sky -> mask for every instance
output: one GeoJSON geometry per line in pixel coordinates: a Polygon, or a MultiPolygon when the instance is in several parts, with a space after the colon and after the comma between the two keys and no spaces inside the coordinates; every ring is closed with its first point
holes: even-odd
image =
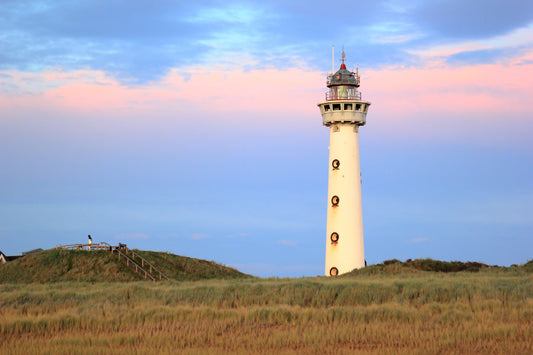
{"type": "Polygon", "coordinates": [[[533,2],[524,0],[481,0],[243,1],[1,0],[0,5],[0,250],[10,256],[35,248],[48,249],[60,244],[85,243],[90,233],[94,242],[125,243],[132,248],[162,251],[219,262],[257,276],[293,277],[323,275],[325,256],[329,128],[323,126],[317,103],[324,100],[327,74],[332,70],[332,45],[335,51],[334,68],[338,70],[343,47],[348,69],[360,68],[362,98],[371,102],[366,125],[359,130],[366,261],[372,265],[390,259],[426,258],[481,262],[500,265],[522,264],[533,258],[533,2]]]}

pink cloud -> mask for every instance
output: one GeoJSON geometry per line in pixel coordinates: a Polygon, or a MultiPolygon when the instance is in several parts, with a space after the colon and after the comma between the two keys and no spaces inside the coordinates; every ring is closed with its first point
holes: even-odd
{"type": "MultiPolygon", "coordinates": [[[[190,68],[186,77],[176,69],[159,81],[143,85],[127,86],[98,71],[80,71],[69,73],[54,70],[38,73],[3,72],[11,91],[0,95],[0,110],[16,114],[25,109],[65,111],[95,117],[170,117],[183,120],[187,118],[224,124],[245,123],[267,126],[319,124],[320,118],[316,104],[323,99],[326,88],[324,73],[305,69],[292,68],[284,70],[272,69],[244,71],[205,70],[201,68],[190,68]]],[[[412,136],[422,136],[433,130],[433,136],[453,134],[457,124],[470,135],[479,126],[501,124],[502,120],[526,125],[533,108],[533,84],[528,78],[533,77],[533,66],[528,55],[505,63],[454,67],[443,64],[418,68],[387,68],[361,71],[363,98],[372,101],[368,122],[382,133],[407,132],[412,136]]]]}
{"type": "Polygon", "coordinates": [[[120,112],[130,110],[154,109],[165,105],[171,108],[185,108],[189,111],[248,113],[257,112],[315,113],[314,101],[320,100],[321,91],[320,86],[324,81],[318,73],[295,69],[282,70],[228,71],[204,71],[194,68],[189,71],[189,80],[179,74],[177,70],[172,71],[160,81],[143,86],[128,86],[120,83],[101,72],[81,71],[68,74],[56,71],[27,75],[9,72],[12,84],[18,88],[18,95],[0,96],[0,106],[5,108],[26,105],[40,105],[87,112],[107,110],[120,112]]]}
{"type": "Polygon", "coordinates": [[[477,141],[490,144],[526,143],[525,133],[533,128],[530,118],[533,111],[533,83],[525,78],[533,77],[533,63],[524,60],[519,64],[497,64],[454,67],[441,65],[436,67],[412,68],[389,68],[365,71],[362,78],[363,97],[373,103],[370,109],[365,130],[374,130],[377,139],[412,139],[477,141]]]}
{"type": "Polygon", "coordinates": [[[388,111],[401,115],[410,115],[412,110],[417,111],[440,112],[452,113],[460,110],[467,113],[475,112],[480,113],[493,111],[518,112],[531,112],[533,108],[533,102],[529,99],[533,94],[533,84],[524,78],[533,76],[533,64],[506,66],[493,64],[485,65],[454,67],[420,68],[392,68],[375,71],[368,71],[363,79],[364,90],[370,93],[372,99],[379,99],[380,105],[384,104],[388,111]]]}

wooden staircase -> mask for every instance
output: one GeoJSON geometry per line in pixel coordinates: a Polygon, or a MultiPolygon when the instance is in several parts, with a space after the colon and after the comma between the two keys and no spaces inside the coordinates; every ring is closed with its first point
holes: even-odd
{"type": "Polygon", "coordinates": [[[116,255],[120,259],[124,260],[127,266],[131,269],[145,278],[157,282],[155,281],[170,280],[167,276],[158,269],[150,262],[132,250],[128,248],[126,244],[119,243],[119,246],[112,246],[107,243],[103,242],[102,243],[80,244],[58,245],[55,249],[85,250],[90,251],[96,251],[101,250],[108,251],[116,255]]]}

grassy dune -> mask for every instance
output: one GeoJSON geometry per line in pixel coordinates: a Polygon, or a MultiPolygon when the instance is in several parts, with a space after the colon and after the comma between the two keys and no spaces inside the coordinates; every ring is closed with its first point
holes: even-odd
{"type": "Polygon", "coordinates": [[[201,281],[152,283],[143,281],[114,283],[61,282],[49,284],[23,284],[5,283],[0,285],[0,354],[81,353],[208,353],[233,352],[244,353],[358,353],[423,354],[430,353],[533,354],[533,275],[530,267],[498,268],[482,268],[475,272],[428,272],[402,266],[394,263],[360,271],[344,277],[330,278],[212,280],[201,281]]]}
{"type": "Polygon", "coordinates": [[[172,280],[185,281],[191,281],[211,279],[234,279],[252,277],[242,273],[235,269],[210,261],[186,257],[164,252],[144,251],[135,249],[134,251],[157,266],[160,270],[172,280]]]}
{"type": "Polygon", "coordinates": [[[103,251],[49,250],[42,252],[29,255],[6,264],[0,264],[0,282],[24,283],[41,282],[43,283],[61,281],[133,281],[141,279],[137,275],[115,256],[108,252],[103,251]]]}
{"type": "MultiPolygon", "coordinates": [[[[63,281],[107,282],[144,280],[142,276],[136,273],[126,266],[125,262],[108,251],[49,250],[29,255],[6,264],[0,264],[0,283],[10,282],[15,283],[31,283],[36,282],[43,283],[63,281]]],[[[153,263],[172,280],[201,280],[217,278],[231,279],[251,277],[234,269],[213,262],[161,252],[144,251],[134,250],[153,263]]]]}

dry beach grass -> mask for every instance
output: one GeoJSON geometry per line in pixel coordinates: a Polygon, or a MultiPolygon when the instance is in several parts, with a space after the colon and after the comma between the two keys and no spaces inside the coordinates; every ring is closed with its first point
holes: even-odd
{"type": "Polygon", "coordinates": [[[0,283],[0,354],[131,353],[156,354],[163,353],[328,353],[430,353],[533,354],[533,278],[530,267],[483,269],[478,272],[459,272],[449,273],[407,270],[390,265],[336,278],[261,279],[256,278],[153,283],[145,281],[122,282],[0,283]]]}

